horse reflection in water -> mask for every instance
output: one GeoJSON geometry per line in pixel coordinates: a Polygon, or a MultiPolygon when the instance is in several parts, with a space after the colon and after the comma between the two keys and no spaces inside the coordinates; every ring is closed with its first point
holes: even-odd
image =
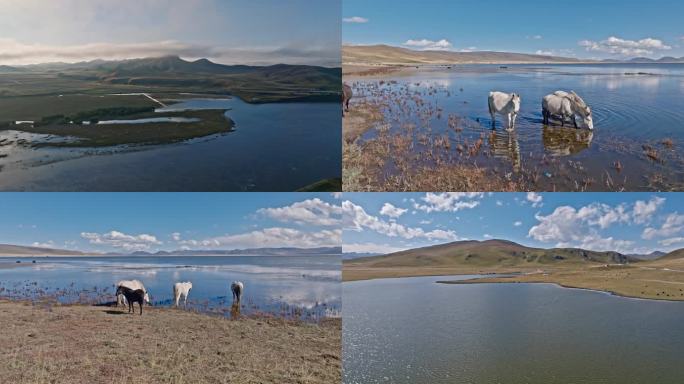
{"type": "Polygon", "coordinates": [[[491,130],[489,138],[489,143],[493,156],[497,158],[502,158],[511,161],[514,174],[515,173],[519,173],[521,169],[521,163],[520,146],[515,131],[497,131],[491,130]]]}
{"type": "Polygon", "coordinates": [[[542,134],[543,144],[547,152],[554,156],[567,156],[576,154],[584,150],[589,148],[593,139],[593,131],[571,128],[565,128],[544,126],[542,134]]]}

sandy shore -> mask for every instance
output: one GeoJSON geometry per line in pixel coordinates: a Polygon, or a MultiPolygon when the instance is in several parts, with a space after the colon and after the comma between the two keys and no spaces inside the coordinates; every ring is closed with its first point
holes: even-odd
{"type": "Polygon", "coordinates": [[[231,320],[185,311],[162,308],[145,308],[142,316],[125,314],[122,309],[87,306],[43,306],[0,301],[0,324],[4,325],[0,337],[0,381],[10,383],[278,383],[341,383],[341,319],[326,320],[319,325],[271,319],[249,319],[231,320]]]}

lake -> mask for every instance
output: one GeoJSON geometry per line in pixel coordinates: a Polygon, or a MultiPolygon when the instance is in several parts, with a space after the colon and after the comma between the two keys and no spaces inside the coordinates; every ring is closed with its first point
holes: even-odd
{"type": "MultiPolygon", "coordinates": [[[[411,141],[411,151],[416,165],[433,164],[462,164],[484,168],[496,176],[513,180],[532,190],[566,191],[587,190],[682,190],[684,185],[684,160],[681,149],[684,137],[684,64],[525,65],[472,65],[428,67],[381,77],[349,78],[357,102],[364,99],[381,101],[390,135],[408,137],[411,141]],[[557,90],[575,90],[593,110],[594,131],[574,129],[569,121],[564,128],[554,119],[548,127],[542,123],[541,104],[543,96],[557,90]],[[515,131],[506,131],[502,116],[497,116],[496,130],[492,131],[487,102],[488,93],[494,90],[519,93],[523,99],[515,131]],[[473,153],[469,151],[480,138],[484,144],[473,153]],[[451,145],[445,149],[442,139],[447,134],[451,145]],[[458,149],[459,145],[466,149],[461,153],[458,149]]],[[[361,137],[363,142],[378,137],[378,130],[371,130],[361,137]]],[[[396,171],[390,163],[384,171],[390,176],[396,171]]]]}
{"type": "Polygon", "coordinates": [[[343,283],[343,362],[345,383],[503,383],[511,384],[594,383],[684,383],[684,368],[681,363],[681,352],[684,348],[684,303],[621,298],[600,292],[563,288],[550,284],[489,284],[451,285],[434,283],[439,280],[467,279],[475,276],[445,276],[375,280],[343,283]]]}
{"type": "Polygon", "coordinates": [[[173,283],[190,280],[193,284],[188,303],[189,308],[205,311],[230,308],[232,301],[231,282],[237,280],[245,284],[242,314],[251,314],[264,312],[280,316],[295,316],[315,320],[328,316],[338,316],[341,307],[340,256],[203,256],[123,257],[70,257],[0,258],[0,263],[21,260],[24,266],[0,270],[0,297],[27,298],[55,297],[63,303],[106,303],[114,300],[114,285],[117,281],[137,279],[143,282],[154,305],[170,306],[173,302],[173,283]]]}
{"type": "MultiPolygon", "coordinates": [[[[235,131],[170,145],[96,148],[32,148],[21,145],[0,145],[0,188],[6,191],[293,191],[323,179],[341,177],[340,120],[340,106],[336,103],[294,103],[248,104],[237,98],[215,100],[197,99],[184,100],[166,109],[226,108],[226,115],[236,123],[235,131]]],[[[10,131],[0,131],[0,144],[4,138],[16,144],[28,135],[10,131]]],[[[53,135],[31,135],[32,140],[55,140],[53,135]]]]}

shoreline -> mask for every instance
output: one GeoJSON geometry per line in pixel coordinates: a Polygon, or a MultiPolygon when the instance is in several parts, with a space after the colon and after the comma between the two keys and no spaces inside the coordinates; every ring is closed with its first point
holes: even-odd
{"type": "Polygon", "coordinates": [[[90,383],[109,383],[113,374],[125,382],[247,382],[320,383],[339,382],[341,378],[341,319],[327,319],[318,325],[279,319],[246,317],[235,320],[169,308],[144,307],[142,316],[128,314],[127,310],[105,306],[32,304],[15,302],[0,299],[0,322],[6,325],[6,332],[0,333],[0,344],[4,346],[0,352],[0,375],[9,382],[23,383],[42,382],[49,378],[57,382],[90,383]]]}
{"type": "Polygon", "coordinates": [[[478,270],[463,268],[371,268],[347,267],[343,266],[342,282],[348,282],[391,278],[444,276],[482,275],[479,277],[467,280],[449,281],[442,280],[438,283],[449,284],[524,283],[542,283],[555,284],[565,288],[593,290],[607,293],[622,297],[649,300],[684,301],[684,288],[679,281],[680,277],[676,271],[665,269],[648,269],[640,266],[632,267],[617,267],[563,268],[550,269],[539,272],[535,269],[523,269],[509,268],[478,270]],[[512,276],[490,276],[492,275],[514,275],[512,276]]]}
{"type": "Polygon", "coordinates": [[[482,278],[472,278],[474,279],[462,280],[447,280],[437,281],[434,283],[452,285],[464,285],[487,284],[543,284],[554,285],[564,289],[572,289],[600,293],[625,299],[636,300],[671,302],[682,302],[684,299],[679,300],[662,298],[650,298],[620,294],[620,293],[609,290],[604,290],[568,285],[556,282],[528,281],[530,282],[508,281],[481,281],[482,278]]]}

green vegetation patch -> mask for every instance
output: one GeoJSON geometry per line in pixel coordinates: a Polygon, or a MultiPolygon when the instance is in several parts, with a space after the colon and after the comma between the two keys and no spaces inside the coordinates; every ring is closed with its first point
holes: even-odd
{"type": "MultiPolygon", "coordinates": [[[[30,125],[22,125],[15,128],[23,131],[40,134],[48,134],[66,137],[78,137],[77,141],[65,142],[35,143],[35,147],[104,147],[108,146],[138,144],[152,145],[172,143],[232,131],[234,124],[232,120],[225,117],[224,110],[200,110],[196,111],[170,112],[161,114],[152,112],[148,113],[136,113],[132,115],[123,115],[115,116],[115,119],[136,119],[160,117],[179,117],[200,119],[196,122],[164,122],[133,124],[92,124],[88,125],[63,123],[64,122],[30,125]]],[[[93,111],[91,116],[96,116],[112,118],[105,110],[93,111]]]]}

